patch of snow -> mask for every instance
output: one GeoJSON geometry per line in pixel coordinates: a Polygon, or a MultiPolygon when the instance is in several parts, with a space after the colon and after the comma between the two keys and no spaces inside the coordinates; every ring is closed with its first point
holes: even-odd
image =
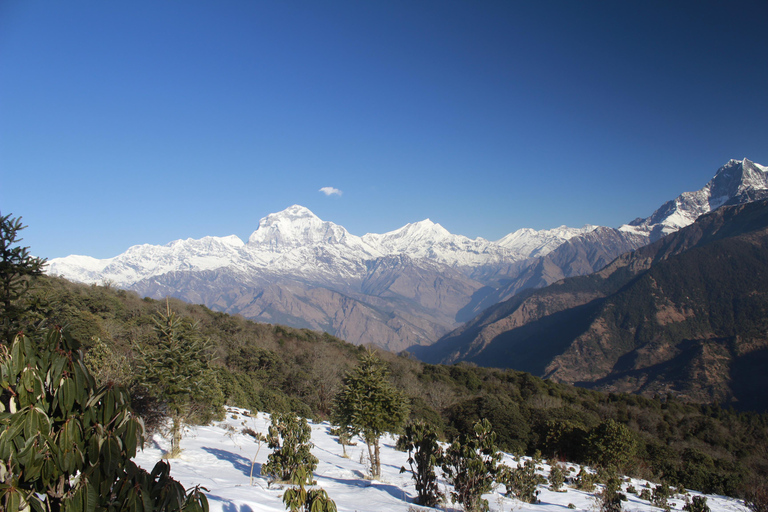
{"type": "MultiPolygon", "coordinates": [[[[171,475],[187,488],[199,485],[206,488],[211,512],[285,512],[281,497],[286,487],[268,486],[267,479],[259,474],[270,452],[265,443],[259,448],[251,437],[242,433],[244,427],[266,434],[270,419],[268,414],[261,413],[251,416],[243,409],[229,408],[225,421],[187,429],[181,444],[183,451],[179,458],[171,459],[171,475]],[[252,462],[254,479],[250,478],[252,462]]],[[[349,458],[342,457],[342,447],[330,433],[330,424],[311,422],[313,453],[320,461],[314,475],[318,486],[324,489],[335,502],[339,512],[407,512],[411,507],[426,512],[430,510],[459,511],[461,505],[448,503],[445,508],[429,509],[413,504],[417,493],[409,472],[400,473],[400,466],[407,466],[406,453],[395,450],[396,437],[386,436],[381,439],[382,476],[380,480],[366,479],[367,465],[360,461],[367,453],[364,442],[358,438],[353,440],[358,445],[346,447],[349,458]]],[[[567,487],[567,492],[552,492],[547,485],[538,485],[540,504],[527,504],[503,495],[504,487],[500,486],[484,496],[493,512],[525,510],[541,512],[563,512],[571,502],[580,511],[595,510],[595,501],[592,494],[567,487]]],[[[167,440],[156,434],[134,460],[149,471],[169,447],[167,440]]],[[[738,499],[709,495],[707,503],[712,512],[749,512],[738,499]]],[[[637,512],[661,512],[647,502],[627,493],[628,501],[623,508],[637,512]]],[[[624,489],[631,484],[639,491],[649,482],[632,479],[622,485],[624,489]]],[[[684,502],[680,498],[669,500],[673,510],[681,510],[684,502]]],[[[503,462],[512,468],[517,464],[511,455],[505,453],[503,462]]],[[[447,494],[452,487],[441,477],[439,487],[447,494]]],[[[574,476],[581,468],[574,464],[568,464],[574,476]]],[[[543,464],[539,474],[548,475],[549,466],[543,464]]]]}

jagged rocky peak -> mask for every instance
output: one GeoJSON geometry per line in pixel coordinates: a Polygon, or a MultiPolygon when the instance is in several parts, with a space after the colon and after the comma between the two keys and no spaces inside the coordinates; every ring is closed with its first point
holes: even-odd
{"type": "Polygon", "coordinates": [[[663,205],[649,217],[644,219],[641,218],[619,228],[624,231],[647,235],[654,241],[693,223],[699,216],[714,210],[725,204],[737,204],[757,200],[768,196],[768,169],[745,158],[741,160],[731,160],[719,169],[711,180],[700,190],[684,193],[663,205]]]}
{"type": "Polygon", "coordinates": [[[271,214],[260,220],[258,228],[249,237],[248,246],[262,251],[266,250],[277,251],[318,244],[339,243],[351,236],[346,229],[331,222],[322,220],[307,208],[299,205],[294,205],[280,212],[271,214]]]}

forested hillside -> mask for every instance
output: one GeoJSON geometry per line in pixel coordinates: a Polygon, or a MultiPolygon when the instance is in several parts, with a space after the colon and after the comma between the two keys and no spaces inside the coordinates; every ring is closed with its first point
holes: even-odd
{"type": "Polygon", "coordinates": [[[695,223],[638,250],[621,256],[601,271],[591,275],[567,279],[543,289],[519,296],[494,307],[432,346],[421,349],[415,353],[426,361],[448,363],[468,361],[482,365],[517,369],[562,382],[613,392],[634,392],[648,397],[671,393],[682,399],[704,403],[719,401],[743,410],[768,411],[764,365],[768,356],[768,204],[765,200],[734,206],[725,206],[699,218],[695,223]]]}
{"type": "MultiPolygon", "coordinates": [[[[478,418],[487,418],[499,436],[500,447],[528,455],[540,450],[545,456],[588,462],[592,457],[589,434],[610,418],[629,427],[637,445],[635,470],[638,474],[710,492],[738,495],[751,480],[768,476],[768,416],[688,404],[667,396],[650,399],[627,394],[606,394],[547,381],[522,372],[481,368],[465,364],[450,366],[423,364],[407,356],[382,352],[378,355],[389,364],[393,381],[410,399],[412,418],[421,418],[435,425],[446,439],[468,430],[478,418]]],[[[233,405],[270,412],[291,411],[313,418],[329,418],[344,372],[353,367],[365,349],[339,340],[327,334],[253,322],[175,300],[168,302],[141,298],[132,293],[107,287],[73,284],[62,278],[37,277],[27,297],[33,320],[49,325],[66,325],[74,337],[82,341],[97,377],[138,389],[135,377],[137,348],[158,343],[154,320],[169,307],[209,341],[209,354],[224,401],[233,405]]],[[[147,404],[137,403],[139,411],[147,404]]]]}

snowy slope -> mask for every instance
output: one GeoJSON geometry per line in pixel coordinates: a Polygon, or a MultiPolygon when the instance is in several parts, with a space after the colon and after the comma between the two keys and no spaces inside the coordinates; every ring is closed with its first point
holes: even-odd
{"type": "MultiPolygon", "coordinates": [[[[179,459],[171,459],[171,474],[186,487],[200,485],[206,488],[212,512],[281,512],[285,510],[281,500],[282,488],[267,488],[267,480],[258,474],[262,464],[266,463],[269,450],[264,444],[255,459],[253,486],[250,482],[251,465],[258,448],[250,437],[240,432],[247,427],[265,434],[270,417],[263,413],[248,417],[243,410],[230,408],[225,421],[209,426],[194,427],[187,432],[182,442],[183,452],[179,459]]],[[[399,474],[399,468],[406,464],[406,454],[394,449],[395,437],[384,437],[382,449],[382,480],[365,479],[366,466],[359,461],[366,446],[357,438],[357,446],[348,447],[349,458],[342,457],[342,448],[329,433],[329,423],[311,424],[314,447],[312,452],[320,461],[314,475],[319,485],[326,490],[341,512],[407,512],[411,510],[436,510],[413,506],[416,491],[409,473],[399,474]]],[[[533,510],[540,512],[563,512],[571,502],[580,511],[595,510],[595,503],[591,494],[569,488],[563,493],[551,492],[546,485],[539,485],[539,504],[527,504],[503,496],[503,486],[485,497],[489,502],[492,511],[533,510]]],[[[156,435],[143,452],[136,457],[137,464],[150,470],[168,446],[165,439],[156,435]]],[[[712,512],[749,512],[738,500],[708,495],[708,505],[712,512]]],[[[624,503],[624,509],[636,512],[657,512],[661,510],[633,495],[628,495],[629,501],[624,503]]],[[[683,500],[679,497],[670,500],[673,510],[682,510],[683,500]]],[[[640,490],[647,482],[633,479],[630,483],[640,490]]],[[[459,505],[448,503],[442,510],[459,511],[459,505]]],[[[515,468],[516,462],[506,454],[503,462],[515,468]]],[[[451,489],[442,479],[440,486],[445,492],[451,489]]],[[[550,468],[544,464],[540,473],[547,475],[550,468]]],[[[578,466],[569,463],[578,472],[578,466]]]]}

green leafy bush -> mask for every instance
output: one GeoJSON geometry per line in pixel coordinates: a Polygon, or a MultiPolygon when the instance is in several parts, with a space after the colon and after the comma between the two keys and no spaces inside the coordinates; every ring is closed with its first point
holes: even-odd
{"type": "Polygon", "coordinates": [[[544,483],[544,479],[536,474],[537,465],[535,460],[529,459],[521,464],[518,458],[518,464],[516,468],[512,469],[507,466],[501,465],[497,482],[504,484],[506,488],[506,495],[515,497],[519,500],[526,503],[537,503],[539,492],[537,489],[538,483],[544,483]]]}
{"type": "Polygon", "coordinates": [[[710,508],[707,504],[707,497],[703,496],[694,496],[690,501],[686,498],[686,502],[683,507],[683,510],[687,512],[710,512],[710,508]]]}
{"type": "Polygon", "coordinates": [[[181,485],[170,477],[168,464],[160,461],[150,474],[131,461],[144,440],[143,424],[131,411],[129,394],[119,386],[107,385],[99,387],[83,362],[78,343],[65,332],[50,330],[33,337],[17,336],[10,348],[0,345],[0,508],[10,511],[30,508],[38,512],[101,510],[138,512],[161,511],[208,511],[207,500],[198,487],[187,493],[181,485]]]}
{"type": "MultiPolygon", "coordinates": [[[[434,429],[422,422],[417,422],[406,426],[404,434],[400,436],[397,442],[397,448],[408,452],[408,462],[414,480],[417,493],[417,504],[429,507],[436,507],[444,496],[439,490],[435,466],[442,462],[442,449],[439,444],[437,435],[434,429]]],[[[400,473],[406,472],[405,467],[401,467],[400,473]]]]}
{"type": "Polygon", "coordinates": [[[550,461],[550,471],[548,476],[548,480],[550,485],[550,490],[557,492],[565,492],[561,488],[565,482],[565,472],[562,464],[556,461],[550,461]]]}
{"type": "Polygon", "coordinates": [[[268,457],[267,463],[262,467],[261,474],[271,477],[271,482],[286,482],[297,483],[297,475],[303,475],[303,484],[313,485],[312,473],[317,468],[318,460],[311,452],[311,430],[305,418],[298,418],[295,414],[285,413],[277,413],[272,415],[267,437],[267,444],[273,451],[268,457]]]}
{"type": "Polygon", "coordinates": [[[451,493],[451,501],[461,503],[467,512],[488,511],[488,501],[481,498],[482,494],[490,492],[498,471],[498,466],[501,456],[495,444],[496,435],[492,430],[489,421],[484,419],[475,423],[473,434],[463,435],[452,443],[446,451],[442,464],[442,469],[448,481],[453,485],[454,489],[451,493]]]}

